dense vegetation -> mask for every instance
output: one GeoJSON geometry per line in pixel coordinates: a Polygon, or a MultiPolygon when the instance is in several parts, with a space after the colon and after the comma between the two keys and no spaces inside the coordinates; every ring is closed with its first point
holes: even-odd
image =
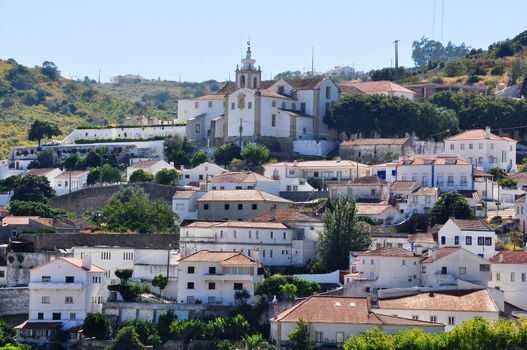
{"type": "Polygon", "coordinates": [[[167,119],[171,114],[140,101],[135,103],[100,92],[94,89],[95,85],[89,79],[79,82],[61,78],[59,69],[51,62],[44,62],[41,67],[30,68],[19,64],[13,59],[5,61],[0,59],[0,119],[2,123],[0,130],[0,158],[6,158],[10,147],[30,144],[25,131],[29,129],[30,124],[39,119],[59,126],[60,136],[63,136],[77,126],[89,124],[96,125],[105,125],[121,122],[129,115],[143,114],[167,119]]]}
{"type": "Polygon", "coordinates": [[[430,334],[417,329],[404,331],[391,335],[386,334],[377,329],[371,330],[362,335],[356,335],[349,338],[344,345],[344,350],[448,350],[452,349],[461,350],[473,350],[477,349],[494,350],[518,350],[527,348],[527,321],[523,319],[517,324],[513,321],[497,321],[491,325],[485,320],[479,317],[455,327],[452,331],[439,334],[430,334]]]}
{"type": "Polygon", "coordinates": [[[441,195],[430,211],[429,216],[430,225],[443,224],[447,222],[449,218],[462,219],[475,219],[467,199],[462,195],[457,192],[446,192],[441,195]]]}

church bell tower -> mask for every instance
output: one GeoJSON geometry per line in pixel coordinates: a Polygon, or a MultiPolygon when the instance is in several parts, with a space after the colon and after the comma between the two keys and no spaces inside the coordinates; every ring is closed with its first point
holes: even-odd
{"type": "Polygon", "coordinates": [[[237,66],[235,73],[236,73],[236,87],[238,88],[259,89],[261,80],[261,70],[259,66],[256,70],[255,64],[256,60],[251,57],[250,41],[248,41],[247,44],[248,45],[246,53],[246,57],[241,60],[242,67],[237,66]]]}

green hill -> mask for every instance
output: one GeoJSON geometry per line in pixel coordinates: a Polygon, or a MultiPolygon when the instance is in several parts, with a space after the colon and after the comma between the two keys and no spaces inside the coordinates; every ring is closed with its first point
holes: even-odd
{"type": "Polygon", "coordinates": [[[20,145],[28,145],[33,143],[27,140],[27,131],[31,123],[37,119],[49,121],[58,124],[63,136],[79,125],[106,125],[122,122],[126,116],[141,114],[163,118],[174,118],[169,112],[141,102],[135,102],[96,90],[95,85],[87,80],[80,82],[70,80],[60,77],[60,73],[52,62],[44,62],[43,66],[30,68],[18,64],[14,59],[0,60],[0,119],[2,123],[0,129],[0,159],[7,157],[10,147],[20,145]]]}

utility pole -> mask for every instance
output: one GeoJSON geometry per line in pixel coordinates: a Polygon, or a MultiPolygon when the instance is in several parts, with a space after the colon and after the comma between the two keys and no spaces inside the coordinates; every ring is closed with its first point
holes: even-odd
{"type": "Polygon", "coordinates": [[[397,38],[394,42],[395,46],[395,67],[397,70],[399,66],[398,65],[398,44],[399,40],[397,38]]]}

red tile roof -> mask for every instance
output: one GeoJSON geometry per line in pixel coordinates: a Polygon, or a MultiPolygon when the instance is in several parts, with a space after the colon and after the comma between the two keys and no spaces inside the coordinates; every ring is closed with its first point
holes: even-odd
{"type": "Polygon", "coordinates": [[[353,93],[355,89],[362,93],[367,94],[392,93],[398,92],[415,94],[415,92],[406,88],[402,86],[389,81],[381,81],[355,82],[351,81],[338,84],[339,88],[343,89],[344,95],[346,92],[353,93]],[[349,87],[354,90],[345,90],[349,87]]]}
{"type": "Polygon", "coordinates": [[[195,99],[198,100],[222,100],[225,98],[224,94],[207,94],[209,95],[204,95],[197,98],[195,99]]]}
{"type": "Polygon", "coordinates": [[[88,174],[88,171],[65,171],[56,177],[56,179],[63,179],[67,180],[70,178],[77,178],[88,174]]]}
{"type": "Polygon", "coordinates": [[[420,262],[426,263],[429,263],[437,260],[454,253],[462,249],[463,248],[455,247],[445,247],[437,249],[433,251],[429,251],[429,255],[420,262]]]}
{"type": "Polygon", "coordinates": [[[35,169],[31,169],[24,174],[30,174],[38,176],[45,176],[55,170],[59,170],[61,169],[53,168],[33,168],[35,169]]]}
{"type": "MultiPolygon", "coordinates": [[[[447,138],[443,141],[457,141],[480,140],[486,140],[486,133],[484,129],[471,129],[473,130],[468,130],[459,134],[447,138]]],[[[507,137],[500,136],[490,133],[490,140],[501,141],[517,142],[517,141],[507,137]]]]}
{"type": "Polygon", "coordinates": [[[394,247],[390,248],[384,247],[379,248],[374,250],[371,250],[361,253],[360,256],[378,256],[399,257],[414,257],[413,253],[410,251],[402,248],[394,247]]]}
{"type": "Polygon", "coordinates": [[[487,290],[484,289],[475,291],[473,290],[466,291],[460,290],[445,292],[447,291],[429,293],[429,292],[403,297],[379,300],[379,308],[384,309],[411,310],[457,311],[468,312],[500,312],[487,290]]]}
{"type": "Polygon", "coordinates": [[[370,138],[358,139],[347,141],[343,141],[340,145],[348,146],[361,145],[402,145],[408,142],[409,138],[410,137],[405,137],[407,138],[370,138]]]}
{"type": "Polygon", "coordinates": [[[28,320],[26,321],[25,321],[21,324],[13,328],[18,329],[56,329],[61,327],[62,326],[62,322],[52,321],[47,322],[45,321],[31,322],[28,320]]]}
{"type": "Polygon", "coordinates": [[[397,180],[392,183],[391,190],[391,192],[410,192],[414,190],[417,186],[417,181],[407,181],[397,180]]]}
{"type": "Polygon", "coordinates": [[[449,219],[451,220],[463,231],[494,231],[482,221],[480,220],[471,220],[453,219],[449,219]]]}
{"type": "MultiPolygon", "coordinates": [[[[316,218],[308,215],[291,208],[284,210],[276,210],[274,214],[274,222],[306,222],[319,223],[323,221],[319,218],[316,218]]],[[[258,217],[253,220],[259,222],[266,222],[271,221],[271,213],[267,212],[258,217]]]]}
{"type": "Polygon", "coordinates": [[[260,190],[211,190],[204,195],[197,201],[202,202],[225,201],[261,201],[272,202],[287,203],[291,203],[291,201],[281,198],[260,190]]]}
{"type": "Polygon", "coordinates": [[[106,271],[102,268],[92,263],[90,268],[89,270],[83,267],[82,263],[82,259],[78,258],[68,257],[60,257],[59,259],[63,260],[80,268],[86,271],[93,272],[104,272],[106,271]]]}
{"type": "Polygon", "coordinates": [[[523,251],[503,251],[496,255],[489,260],[493,263],[498,264],[527,264],[527,252],[523,251]]]}
{"type": "Polygon", "coordinates": [[[257,261],[249,257],[240,252],[214,251],[201,250],[197,252],[180,259],[179,262],[217,262],[223,265],[253,265],[257,261]]]}
{"type": "Polygon", "coordinates": [[[273,181],[272,179],[262,175],[252,172],[229,172],[212,177],[211,183],[253,183],[264,181],[268,182],[273,181]]]}
{"type": "Polygon", "coordinates": [[[160,162],[164,162],[161,160],[149,160],[145,161],[141,161],[133,164],[129,166],[129,168],[144,169],[148,168],[160,162]]]}

